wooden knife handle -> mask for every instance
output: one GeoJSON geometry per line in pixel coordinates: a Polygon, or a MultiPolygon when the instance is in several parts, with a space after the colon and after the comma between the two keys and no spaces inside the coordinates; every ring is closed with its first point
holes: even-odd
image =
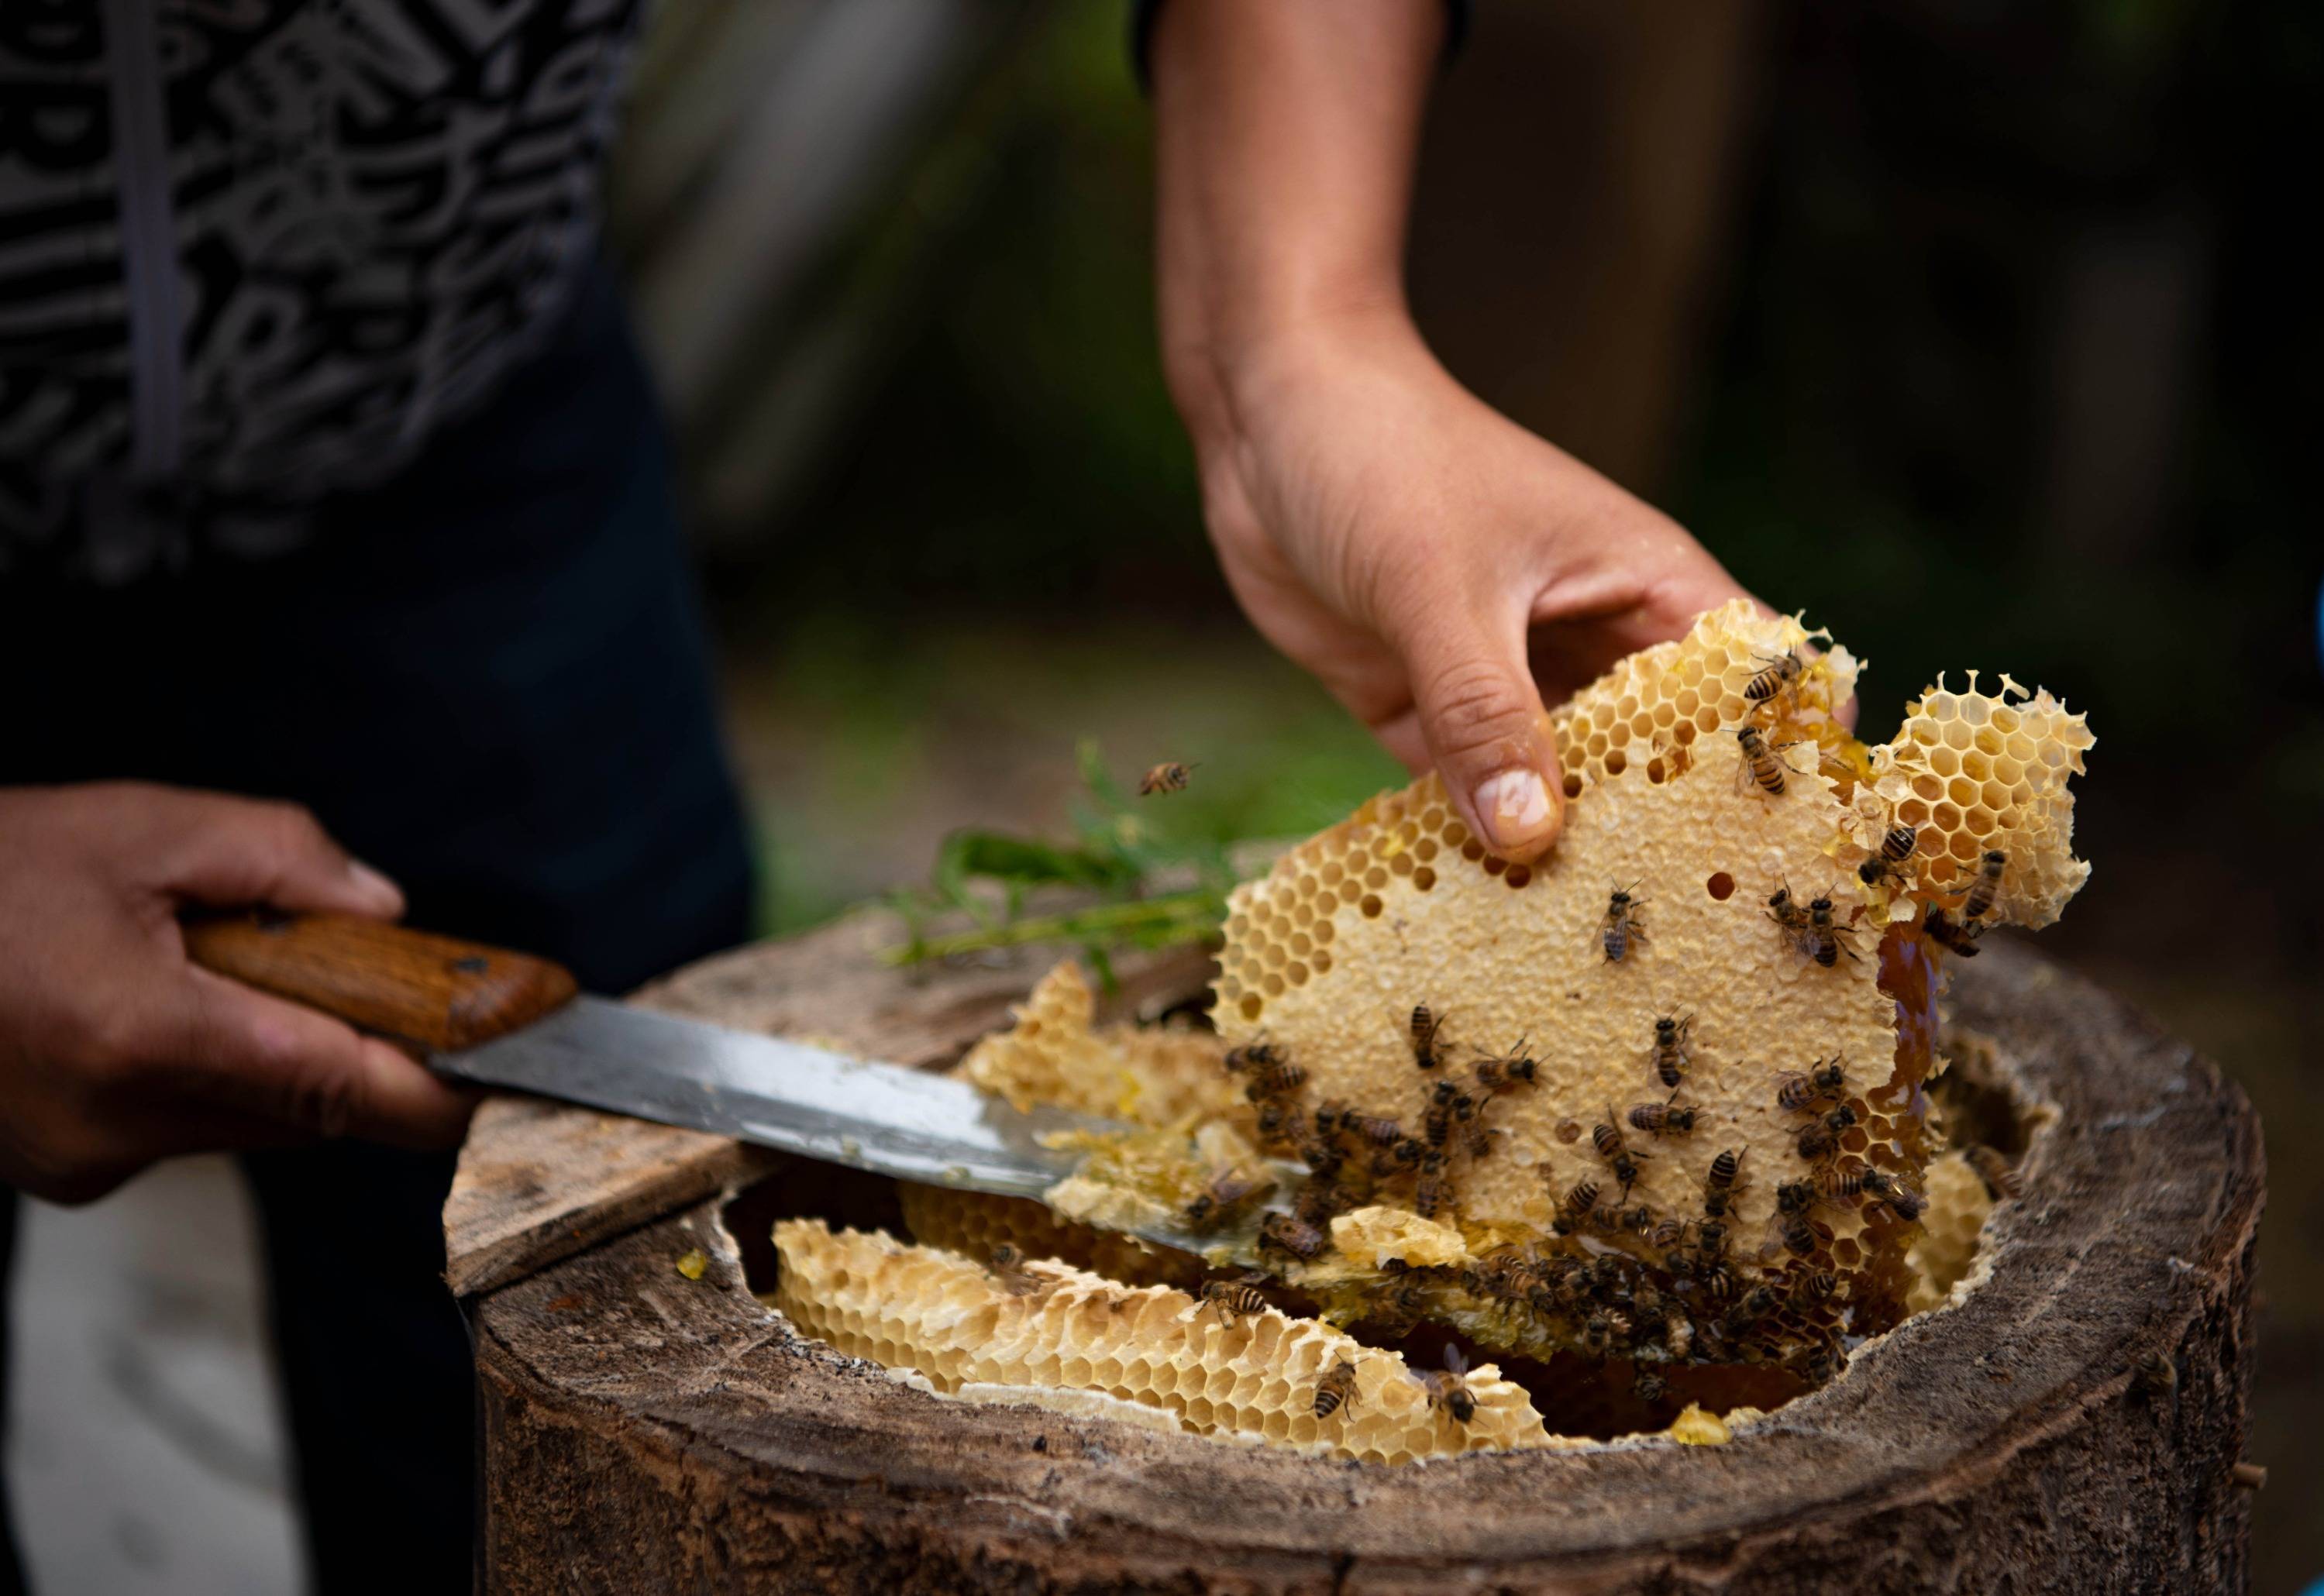
{"type": "Polygon", "coordinates": [[[293,916],[255,911],[188,919],[183,928],[189,955],[197,964],[251,986],[311,1007],[415,1049],[448,1051],[472,1047],[521,1028],[562,1005],[575,995],[577,984],[567,970],[549,960],[368,919],[327,915],[293,916]]]}

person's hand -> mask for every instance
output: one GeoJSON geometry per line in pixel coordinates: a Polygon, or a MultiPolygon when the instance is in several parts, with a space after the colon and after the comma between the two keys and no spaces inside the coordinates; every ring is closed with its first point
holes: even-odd
{"type": "Polygon", "coordinates": [[[230,982],[189,964],[177,917],[186,905],[253,906],[393,918],[403,905],[393,883],[348,857],[306,811],[294,807],[142,784],[0,789],[0,1182],[58,1202],[97,1197],[155,1159],[183,1152],[271,1145],[344,1134],[414,1147],[456,1144],[475,1101],[393,1048],[320,1014],[230,982]]]}
{"type": "Polygon", "coordinates": [[[1536,859],[1554,843],[1562,816],[1561,767],[1544,702],[1559,703],[1626,653],[1683,633],[1696,615],[1742,591],[1716,560],[1668,518],[1491,410],[1450,378],[1396,309],[1307,327],[1238,374],[1231,425],[1197,435],[1207,521],[1228,581],[1251,620],[1285,653],[1309,669],[1412,769],[1437,768],[1465,822],[1498,853],[1517,863],[1536,859]]]}
{"type": "Polygon", "coordinates": [[[1563,815],[1562,775],[1542,698],[1562,698],[1628,651],[1682,633],[1696,613],[1738,595],[1735,582],[1678,526],[1467,393],[1430,355],[1405,309],[1401,245],[1423,106],[1444,37],[1442,0],[1176,0],[1159,12],[1150,46],[1157,132],[1157,285],[1165,372],[1195,446],[1210,530],[1233,590],[1261,632],[1323,683],[1412,767],[1437,766],[1465,823],[1499,855],[1530,862],[1554,843],[1563,815]]]}

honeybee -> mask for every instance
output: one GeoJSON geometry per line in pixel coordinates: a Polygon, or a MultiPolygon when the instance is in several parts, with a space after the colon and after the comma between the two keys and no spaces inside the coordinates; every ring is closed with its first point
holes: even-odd
{"type": "Polygon", "coordinates": [[[1747,1149],[1740,1152],[1731,1149],[1722,1149],[1714,1158],[1707,1172],[1705,1179],[1705,1213],[1707,1217],[1715,1220],[1725,1218],[1737,1191],[1741,1164],[1748,1152],[1747,1149]]]}
{"type": "Polygon", "coordinates": [[[1776,1293],[1765,1282],[1757,1285],[1745,1295],[1738,1305],[1741,1314],[1750,1319],[1764,1318],[1775,1310],[1779,1301],[1776,1293]]]}
{"type": "Polygon", "coordinates": [[[1366,1114],[1360,1111],[1328,1103],[1317,1112],[1318,1129],[1324,1130],[1325,1113],[1331,1113],[1338,1130],[1350,1133],[1376,1147],[1390,1146],[1402,1138],[1404,1133],[1399,1121],[1392,1117],[1366,1114]]]}
{"type": "Polygon", "coordinates": [[[1648,1234],[1648,1242],[1658,1250],[1667,1251],[1679,1248],[1687,1240],[1688,1222],[1672,1217],[1659,1221],[1648,1234]]]}
{"type": "Polygon", "coordinates": [[[1625,1198],[1639,1176],[1638,1162],[1651,1155],[1628,1149],[1619,1128],[1618,1117],[1609,1104],[1607,1110],[1607,1121],[1593,1127],[1592,1133],[1593,1145],[1601,1158],[1605,1160],[1619,1183],[1625,1198]]]}
{"type": "Polygon", "coordinates": [[[1414,1007],[1409,1019],[1409,1040],[1417,1067],[1425,1071],[1434,1070],[1443,1060],[1440,1049],[1441,1031],[1449,1016],[1435,1014],[1426,1003],[1414,1007]]]}
{"type": "Polygon", "coordinates": [[[1650,1056],[1656,1075],[1663,1084],[1674,1091],[1681,1084],[1689,1063],[1686,1047],[1692,1015],[1679,1019],[1669,1013],[1655,1019],[1650,1056]]]}
{"type": "Polygon", "coordinates": [[[1277,1045],[1262,1038],[1231,1048],[1223,1056],[1222,1066],[1229,1074],[1240,1074],[1249,1069],[1273,1065],[1284,1061],[1284,1052],[1277,1045]]]}
{"type": "Polygon", "coordinates": [[[1826,1166],[1815,1171],[1812,1180],[1818,1195],[1828,1199],[1852,1199],[1868,1193],[1877,1199],[1885,1199],[1895,1188],[1893,1179],[1884,1172],[1874,1168],[1851,1168],[1844,1170],[1836,1166],[1826,1166]]]}
{"type": "Polygon", "coordinates": [[[1861,960],[1849,941],[1854,933],[1849,927],[1835,925],[1833,903],[1828,893],[1811,901],[1809,911],[1809,926],[1804,935],[1805,948],[1817,964],[1829,968],[1834,966],[1840,954],[1844,952],[1852,960],[1861,960]]]}
{"type": "Polygon", "coordinates": [[[1725,1302],[1732,1297],[1735,1288],[1735,1280],[1732,1273],[1723,1262],[1712,1261],[1701,1265],[1697,1272],[1699,1280],[1707,1299],[1714,1304],[1725,1302]]]}
{"type": "Polygon", "coordinates": [[[1985,1185],[1991,1198],[1997,1202],[2017,1200],[2022,1195],[2022,1182],[2005,1157],[1991,1146],[1978,1144],[1966,1150],[1965,1158],[1985,1185]]]}
{"type": "Polygon", "coordinates": [[[1891,1191],[1886,1199],[1889,1206],[1900,1219],[1907,1222],[1918,1222],[1927,1204],[1924,1196],[1898,1185],[1891,1191]]]}
{"type": "Polygon", "coordinates": [[[1316,1226],[1288,1215],[1270,1213],[1261,1221],[1257,1241],[1258,1250],[1262,1252],[1275,1250],[1303,1261],[1310,1261],[1323,1254],[1330,1245],[1328,1236],[1316,1226]]]}
{"type": "Polygon", "coordinates": [[[1692,1105],[1681,1107],[1674,1104],[1674,1091],[1672,1098],[1662,1103],[1638,1103],[1628,1109],[1628,1119],[1632,1127],[1655,1136],[1692,1134],[1699,1111],[1692,1105]]]}
{"type": "Polygon", "coordinates": [[[1138,789],[1139,795],[1144,796],[1181,791],[1188,786],[1191,770],[1198,766],[1189,762],[1164,762],[1152,767],[1141,777],[1138,789]]]}
{"type": "Polygon", "coordinates": [[[1656,1227],[1655,1214],[1651,1205],[1643,1204],[1623,1211],[1618,1215],[1618,1228],[1645,1236],[1656,1227]]]}
{"type": "Polygon", "coordinates": [[[1809,1071],[1789,1073],[1779,1079],[1776,1097],[1777,1106],[1784,1112],[1795,1113],[1810,1112],[1822,1094],[1809,1071]]]}
{"type": "Polygon", "coordinates": [[[1599,1189],[1595,1183],[1586,1178],[1575,1183],[1556,1203],[1556,1210],[1552,1227],[1559,1235],[1566,1235],[1587,1226],[1597,1206],[1599,1189]]]}
{"type": "Polygon", "coordinates": [[[1779,696],[1794,687],[1806,668],[1795,651],[1787,650],[1780,656],[1757,656],[1762,667],[1746,684],[1743,694],[1753,705],[1766,705],[1777,699],[1779,696]]]}
{"type": "Polygon", "coordinates": [[[1285,1060],[1276,1059],[1251,1065],[1245,1090],[1247,1098],[1255,1103],[1289,1096],[1297,1092],[1307,1077],[1304,1067],[1285,1060]]]}
{"type": "Polygon", "coordinates": [[[1642,1366],[1637,1370],[1633,1377],[1632,1394],[1637,1400],[1649,1405],[1659,1403],[1665,1398],[1667,1388],[1666,1380],[1660,1373],[1649,1368],[1642,1366]]]}
{"type": "Polygon", "coordinates": [[[1327,1418],[1343,1406],[1352,1405],[1356,1396],[1356,1368],[1345,1359],[1341,1359],[1317,1381],[1313,1402],[1313,1413],[1317,1419],[1327,1418]]]}
{"type": "Polygon", "coordinates": [[[1910,874],[1905,866],[1915,852],[1917,842],[1917,827],[1900,821],[1886,829],[1877,851],[1858,866],[1859,880],[1868,886],[1877,885],[1892,877],[1902,882],[1910,874]]]}
{"type": "Polygon", "coordinates": [[[1818,1239],[1813,1224],[1804,1212],[1796,1212],[1779,1215],[1778,1229],[1784,1247],[1796,1256],[1805,1257],[1814,1250],[1818,1239]]]}
{"type": "Polygon", "coordinates": [[[1418,1166],[1428,1150],[1427,1144],[1418,1138],[1406,1137],[1376,1153],[1370,1164],[1370,1170],[1376,1179],[1404,1172],[1418,1166]]]}
{"type": "Polygon", "coordinates": [[[1302,1128],[1300,1120],[1294,1109],[1279,1102],[1268,1102],[1259,1105],[1257,1120],[1257,1130],[1262,1144],[1271,1147],[1296,1145],[1301,1137],[1302,1128]]]}
{"type": "Polygon", "coordinates": [[[1924,914],[1922,928],[1927,937],[1962,957],[1975,957],[1979,951],[1977,940],[1978,927],[1956,924],[1941,908],[1930,907],[1924,914]]]}
{"type": "Polygon", "coordinates": [[[1798,1156],[1803,1160],[1812,1163],[1825,1159],[1838,1149],[1837,1137],[1822,1121],[1817,1121],[1802,1129],[1797,1139],[1798,1156]]]}
{"type": "Polygon", "coordinates": [[[1776,1206],[1779,1214],[1788,1215],[1804,1213],[1816,1202],[1819,1195],[1815,1185],[1810,1181],[1797,1181],[1780,1184],[1776,1189],[1776,1206]]]}
{"type": "Polygon", "coordinates": [[[1481,1088],[1488,1093],[1499,1093],[1535,1084],[1538,1067],[1536,1060],[1524,1053],[1525,1038],[1521,1038],[1518,1042],[1505,1056],[1480,1059],[1475,1066],[1475,1075],[1481,1088]]]}
{"type": "Polygon", "coordinates": [[[1794,940],[1808,926],[1807,913],[1795,901],[1785,881],[1767,899],[1767,917],[1777,924],[1781,930],[1794,940]]]}
{"type": "Polygon", "coordinates": [[[1820,1306],[1833,1296],[1837,1288],[1837,1277],[1830,1270],[1817,1269],[1803,1275],[1794,1282],[1791,1294],[1794,1305],[1804,1311],[1811,1311],[1820,1306]]]}
{"type": "Polygon", "coordinates": [[[1445,1412],[1458,1424],[1466,1425],[1474,1417],[1475,1400],[1467,1385],[1467,1362],[1456,1347],[1449,1343],[1444,1348],[1443,1371],[1425,1371],[1418,1377],[1426,1388],[1430,1408],[1445,1412]]]}
{"type": "Polygon", "coordinates": [[[1347,1155],[1338,1141],[1318,1136],[1300,1134],[1294,1139],[1294,1149],[1313,1176],[1319,1181],[1334,1180],[1344,1166],[1347,1155]]]}
{"type": "Polygon", "coordinates": [[[1600,932],[1606,962],[1619,962],[1626,958],[1633,939],[1642,942],[1647,939],[1646,929],[1637,914],[1640,900],[1634,899],[1630,889],[1618,886],[1612,889],[1608,908],[1601,920],[1600,932]]]}
{"type": "Polygon", "coordinates": [[[1836,1135],[1841,1134],[1859,1122],[1859,1117],[1851,1104],[1842,1102],[1830,1110],[1823,1117],[1823,1123],[1836,1135]]]}
{"type": "MultiPolygon", "coordinates": [[[[1214,1176],[1204,1189],[1185,1206],[1185,1220],[1190,1229],[1202,1230],[1226,1222],[1245,1203],[1272,1187],[1273,1179],[1261,1176],[1253,1176],[1240,1170],[1226,1170],[1214,1176]]],[[[1317,1184],[1313,1182],[1301,1192],[1303,1196],[1317,1184]]]]}
{"type": "Polygon", "coordinates": [[[1816,1090],[1826,1097],[1836,1098],[1844,1091],[1846,1077],[1844,1052],[1828,1058],[1819,1059],[1809,1073],[1816,1090]]]}
{"type": "Polygon", "coordinates": [[[1723,1255],[1729,1228],[1722,1219],[1706,1219],[1696,1225],[1697,1249],[1704,1258],[1715,1259],[1723,1255]]]}
{"type": "Polygon", "coordinates": [[[2148,1396],[2158,1398],[2167,1397],[2175,1391],[2178,1384],[2178,1373],[2173,1357],[2158,1349],[2150,1349],[2141,1356],[2134,1366],[2137,1384],[2148,1396]]]}
{"type": "Polygon", "coordinates": [[[1414,1211],[1423,1219],[1434,1219],[1450,1196],[1452,1184],[1445,1175],[1445,1155],[1433,1149],[1424,1157],[1415,1191],[1414,1211]]]}
{"type": "Polygon", "coordinates": [[[989,1271],[1005,1292],[1013,1296],[1026,1296],[1043,1290],[1047,1284],[1026,1267],[1027,1260],[1021,1250],[1012,1244],[1002,1243],[991,1249],[988,1262],[989,1271]]]}
{"type": "Polygon", "coordinates": [[[1818,1342],[1788,1361],[1811,1386],[1821,1387],[1835,1376],[1843,1366],[1841,1357],[1829,1343],[1818,1342]]]}
{"type": "Polygon", "coordinates": [[[1423,1115],[1423,1137],[1431,1149],[1441,1149],[1449,1139],[1453,1120],[1463,1097],[1457,1084],[1446,1078],[1437,1083],[1423,1115]]]}
{"type": "Polygon", "coordinates": [[[1998,895],[2007,861],[2006,852],[1996,849],[1987,851],[1982,856],[1978,873],[1970,885],[1960,910],[1963,922],[1974,926],[1990,911],[1998,895]]]}
{"type": "Polygon", "coordinates": [[[1222,1322],[1232,1322],[1264,1311],[1270,1305],[1255,1283],[1263,1277],[1249,1274],[1231,1280],[1213,1279],[1204,1282],[1200,1288],[1201,1305],[1197,1310],[1197,1317],[1204,1311],[1215,1311],[1222,1322]]]}
{"type": "Polygon", "coordinates": [[[1771,796],[1779,796],[1785,790],[1785,772],[1801,773],[1796,767],[1790,766],[1782,752],[1797,743],[1769,744],[1757,726],[1746,724],[1738,728],[1737,735],[1741,754],[1738,780],[1753,782],[1771,796]]]}

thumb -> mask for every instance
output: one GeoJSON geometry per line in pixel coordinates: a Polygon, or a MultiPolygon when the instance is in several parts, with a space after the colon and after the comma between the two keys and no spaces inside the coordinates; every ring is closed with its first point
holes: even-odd
{"type": "Polygon", "coordinates": [[[1511,614],[1503,625],[1462,597],[1416,604],[1390,637],[1403,657],[1426,745],[1464,822],[1492,853],[1512,863],[1531,863],[1553,847],[1563,825],[1562,771],[1554,732],[1525,655],[1523,616],[1511,614]]]}

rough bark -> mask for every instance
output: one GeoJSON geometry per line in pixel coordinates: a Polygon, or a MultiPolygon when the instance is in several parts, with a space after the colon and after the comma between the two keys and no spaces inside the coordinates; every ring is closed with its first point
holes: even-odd
{"type": "Polygon", "coordinates": [[[1020,1409],[945,1402],[803,1341],[749,1295],[715,1200],[643,1226],[484,1296],[474,1305],[484,1428],[486,1588],[495,1592],[703,1591],[2208,1591],[2241,1589],[2248,1560],[2248,1493],[2236,1483],[2249,1375],[2252,1248],[2263,1195],[2259,1127],[2245,1098],[2217,1069],[2116,1001],[2020,948],[1996,942],[1959,980],[1956,1023],[1992,1038],[1997,1074],[2036,1112],[2023,1200],[1998,1210],[1987,1233],[1990,1277],[1958,1305],[1920,1317],[1858,1353],[1843,1378],[1711,1449],[1633,1440],[1573,1453],[1486,1455],[1400,1471],[1326,1462],[1020,1409]],[[687,1282],[672,1264],[696,1245],[714,1255],[704,1279],[687,1282]],[[2154,1352],[2170,1360],[2170,1380],[2139,1372],[2154,1352]]]}

